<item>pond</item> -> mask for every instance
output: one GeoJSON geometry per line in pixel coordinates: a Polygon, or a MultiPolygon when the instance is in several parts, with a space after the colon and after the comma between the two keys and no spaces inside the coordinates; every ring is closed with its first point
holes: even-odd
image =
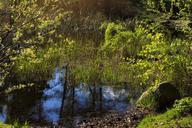
{"type": "Polygon", "coordinates": [[[43,125],[61,125],[67,127],[74,127],[83,120],[87,119],[91,116],[101,115],[108,112],[113,111],[124,112],[129,109],[133,107],[133,103],[130,100],[130,89],[126,86],[120,86],[116,87],[112,86],[98,86],[94,88],[93,86],[89,86],[85,84],[80,84],[79,86],[64,88],[64,82],[65,70],[57,68],[54,74],[52,79],[47,82],[47,88],[41,89],[34,87],[23,89],[16,92],[10,94],[0,99],[0,121],[5,122],[10,122],[16,120],[23,122],[27,121],[31,124],[36,125],[34,124],[43,125]]]}

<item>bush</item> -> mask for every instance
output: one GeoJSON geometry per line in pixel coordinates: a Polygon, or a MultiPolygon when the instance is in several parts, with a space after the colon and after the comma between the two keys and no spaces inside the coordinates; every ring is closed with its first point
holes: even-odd
{"type": "Polygon", "coordinates": [[[157,97],[155,97],[155,92],[156,86],[152,87],[151,87],[145,92],[144,92],[137,102],[137,104],[136,102],[137,106],[149,108],[156,108],[158,105],[156,101],[157,97]]]}
{"type": "Polygon", "coordinates": [[[15,78],[11,81],[16,80],[15,82],[24,83],[33,83],[40,82],[48,80],[51,76],[56,67],[62,67],[65,62],[63,61],[66,61],[72,57],[70,56],[73,56],[75,50],[74,41],[69,40],[65,39],[67,40],[64,40],[60,43],[53,44],[43,49],[33,49],[29,48],[22,50],[20,56],[17,57],[15,61],[15,64],[13,69],[14,75],[11,76],[15,78]]]}
{"type": "Polygon", "coordinates": [[[187,113],[185,112],[190,113],[192,112],[192,98],[191,97],[187,97],[185,98],[184,98],[180,100],[176,100],[175,104],[174,105],[174,109],[175,107],[178,111],[183,112],[187,113]]]}
{"type": "Polygon", "coordinates": [[[105,43],[103,47],[103,49],[109,53],[116,54],[120,53],[122,58],[126,59],[130,57],[131,58],[136,58],[138,54],[141,50],[143,44],[144,45],[148,41],[150,37],[147,34],[147,30],[140,26],[136,27],[134,31],[130,30],[129,29],[125,27],[125,25],[118,23],[120,24],[114,23],[109,23],[106,28],[105,35],[105,43]]]}

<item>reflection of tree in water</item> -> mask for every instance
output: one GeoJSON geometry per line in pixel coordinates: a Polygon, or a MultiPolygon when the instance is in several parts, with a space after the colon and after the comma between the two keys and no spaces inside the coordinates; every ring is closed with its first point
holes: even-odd
{"type": "Polygon", "coordinates": [[[11,120],[21,120],[19,121],[23,122],[29,119],[31,114],[31,112],[30,114],[32,108],[36,103],[38,99],[40,99],[42,94],[38,92],[35,88],[31,88],[29,89],[19,90],[19,91],[13,94],[12,98],[8,103],[8,115],[9,115],[11,120]]]}
{"type": "MultiPolygon", "coordinates": [[[[18,118],[21,122],[27,120],[31,122],[40,122],[42,121],[56,123],[61,120],[67,123],[76,122],[72,119],[77,119],[86,117],[90,113],[95,112],[112,110],[123,111],[127,110],[127,108],[131,106],[127,100],[128,98],[128,90],[123,87],[118,88],[114,88],[110,86],[94,86],[83,84],[76,86],[68,85],[63,103],[63,107],[62,105],[64,86],[65,71],[58,69],[57,68],[52,78],[48,83],[48,87],[40,92],[36,90],[38,89],[33,88],[20,90],[14,93],[10,99],[8,105],[8,114],[11,118],[10,122],[18,118]],[[62,117],[60,112],[62,107],[62,117]]],[[[0,108],[2,111],[2,106],[0,108]]]]}
{"type": "Polygon", "coordinates": [[[7,118],[7,105],[1,104],[0,105],[0,120],[1,122],[5,122],[7,118]]]}
{"type": "Polygon", "coordinates": [[[57,68],[55,71],[54,75],[53,76],[53,80],[52,78],[49,82],[48,80],[48,88],[47,88],[43,91],[42,104],[42,114],[44,119],[48,121],[54,122],[58,122],[61,117],[61,114],[63,110],[60,108],[63,108],[64,101],[65,97],[63,97],[64,94],[66,90],[63,89],[65,89],[63,85],[64,73],[65,72],[64,69],[61,70],[57,68]]]}

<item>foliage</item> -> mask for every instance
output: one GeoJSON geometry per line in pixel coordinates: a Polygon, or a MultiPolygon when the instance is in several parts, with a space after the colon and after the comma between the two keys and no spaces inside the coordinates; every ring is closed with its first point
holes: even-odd
{"type": "Polygon", "coordinates": [[[138,128],[157,128],[155,127],[162,128],[168,128],[172,127],[174,128],[181,127],[190,128],[192,125],[191,121],[192,117],[191,116],[183,117],[179,116],[178,112],[174,110],[170,110],[165,113],[157,116],[155,116],[145,117],[137,127],[138,128]]]}
{"type": "Polygon", "coordinates": [[[7,92],[7,94],[12,92],[18,90],[25,88],[29,88],[34,86],[34,84],[32,83],[28,83],[27,85],[21,84],[14,86],[11,87],[6,89],[5,92],[6,94],[7,92]]]}
{"type": "Polygon", "coordinates": [[[145,107],[143,108],[148,108],[152,109],[157,108],[158,105],[156,100],[157,100],[156,96],[155,95],[155,91],[156,87],[152,87],[150,88],[145,92],[144,92],[140,98],[138,100],[136,104],[138,105],[136,106],[145,107]]]}
{"type": "Polygon", "coordinates": [[[174,105],[174,109],[175,107],[178,111],[186,113],[191,113],[192,111],[192,98],[191,97],[187,97],[180,100],[177,100],[174,105]]]}
{"type": "Polygon", "coordinates": [[[21,124],[17,121],[14,121],[13,126],[15,128],[29,128],[28,123],[28,122],[23,123],[25,124],[21,124]]]}
{"type": "Polygon", "coordinates": [[[134,67],[135,73],[137,69],[139,74],[134,74],[140,78],[141,84],[145,83],[146,84],[156,84],[162,81],[173,80],[175,76],[175,70],[179,69],[191,72],[183,68],[185,67],[176,68],[176,66],[180,66],[183,62],[190,69],[190,54],[188,54],[189,48],[191,47],[191,43],[183,40],[177,39],[170,42],[165,37],[163,33],[154,33],[140,26],[135,28],[135,31],[126,30],[121,24],[109,23],[106,28],[105,37],[105,43],[102,48],[104,52],[106,52],[109,57],[113,55],[119,55],[119,61],[125,60],[130,63],[129,68],[134,67]],[[186,52],[182,52],[182,50],[176,50],[182,47],[182,48],[186,52]],[[180,61],[182,57],[183,61],[180,61]]]}
{"type": "MultiPolygon", "coordinates": [[[[46,6],[42,7],[43,2],[38,1],[30,3],[22,1],[16,5],[8,4],[7,5],[13,13],[14,27],[13,37],[5,37],[13,40],[9,42],[16,44],[19,48],[13,48],[11,49],[7,48],[6,52],[16,52],[20,54],[19,56],[14,56],[8,57],[8,59],[17,62],[11,63],[3,63],[3,66],[7,66],[7,64],[15,64],[13,71],[18,80],[25,81],[33,81],[35,76],[42,76],[38,79],[47,79],[54,68],[62,63],[70,63],[71,69],[71,75],[78,81],[82,81],[86,82],[93,81],[94,77],[99,75],[99,82],[128,82],[134,85],[140,85],[144,88],[150,85],[154,85],[162,81],[173,80],[180,85],[188,83],[191,73],[191,64],[190,59],[191,53],[191,45],[190,40],[185,39],[170,39],[165,35],[164,31],[169,32],[163,22],[172,19],[170,14],[174,4],[183,12],[190,14],[190,1],[186,2],[178,1],[175,4],[173,0],[163,0],[159,1],[155,0],[142,1],[148,9],[152,8],[160,11],[162,16],[158,17],[160,13],[155,12],[153,18],[147,17],[150,22],[155,18],[156,21],[151,24],[146,22],[142,25],[143,21],[136,21],[137,23],[132,29],[128,28],[126,22],[118,21],[117,23],[107,21],[103,12],[99,10],[102,2],[103,8],[107,10],[107,1],[97,1],[87,2],[87,5],[81,7],[84,11],[88,11],[88,5],[98,5],[93,12],[97,12],[95,16],[90,13],[83,13],[78,15],[78,6],[83,4],[86,1],[77,0],[79,1],[66,1],[68,2],[55,1],[45,2],[46,6]],[[100,36],[95,36],[100,34],[98,26],[106,20],[104,25],[105,30],[105,35],[104,44],[98,45],[102,40],[100,36]],[[63,34],[73,39],[75,38],[72,36],[75,32],[78,36],[75,41],[65,41],[63,34]],[[64,11],[73,11],[64,16],[59,12],[64,11]],[[95,38],[97,40],[89,40],[88,35],[95,38]],[[99,72],[99,65],[103,65],[103,70],[99,72]],[[27,23],[21,27],[18,26],[22,22],[27,23]],[[47,11],[55,13],[48,14],[47,11]],[[85,40],[81,40],[84,36],[85,36],[85,40]],[[94,31],[94,35],[90,34],[94,31]],[[86,62],[82,62],[85,58],[86,62]],[[71,43],[72,42],[72,45],[67,45],[71,43]],[[182,48],[183,50],[178,50],[182,48]]],[[[188,29],[189,19],[188,17],[186,25],[181,25],[180,27],[185,33],[189,33],[190,29],[188,29]]],[[[121,7],[124,2],[134,5],[137,2],[129,0],[131,1],[121,1],[117,4],[120,5],[114,10],[119,10],[121,7]]],[[[4,21],[3,23],[9,28],[11,24],[4,21]]],[[[180,22],[178,21],[174,21],[175,29],[180,22]]],[[[5,3],[1,3],[2,10],[5,10],[5,3]]],[[[3,29],[6,35],[6,27],[3,29]]],[[[113,3],[108,6],[115,6],[113,3]]],[[[114,13],[112,9],[110,13],[114,13]]]]}
{"type": "Polygon", "coordinates": [[[181,0],[147,0],[147,8],[149,8],[163,12],[166,12],[175,14],[179,14],[184,15],[188,14],[188,15],[192,13],[191,9],[192,1],[190,0],[185,1],[181,0]]]}
{"type": "Polygon", "coordinates": [[[109,23],[107,26],[105,33],[105,43],[103,47],[104,50],[107,51],[115,52],[119,52],[122,54],[122,58],[132,57],[136,57],[140,50],[141,50],[141,46],[143,42],[144,44],[147,39],[146,30],[141,27],[139,27],[135,28],[134,32],[126,29],[122,24],[109,23]]]}
{"type": "Polygon", "coordinates": [[[0,10],[1,14],[2,15],[0,19],[1,23],[0,28],[1,31],[0,36],[0,43],[1,47],[0,51],[1,57],[0,59],[1,63],[0,62],[1,68],[1,80],[5,79],[4,78],[11,69],[18,54],[20,54],[21,50],[21,49],[33,47],[40,46],[50,43],[53,40],[55,32],[56,27],[58,26],[60,22],[59,21],[62,16],[58,11],[56,12],[51,16],[52,15],[47,16],[45,15],[46,7],[47,6],[41,7],[39,7],[36,3],[36,1],[26,2],[28,1],[20,1],[20,3],[16,3],[12,4],[12,3],[8,1],[3,3],[3,5],[0,10]]]}
{"type": "MultiPolygon", "coordinates": [[[[192,0],[119,0],[51,0],[9,0],[0,1],[0,84],[6,79],[9,83],[12,82],[11,87],[6,87],[5,91],[8,93],[15,90],[33,86],[34,85],[29,83],[35,83],[49,79],[55,67],[63,67],[64,63],[69,65],[69,85],[76,85],[80,83],[95,84],[110,84],[127,83],[137,88],[137,90],[144,90],[149,87],[151,88],[142,96],[147,98],[141,103],[150,107],[155,106],[155,97],[152,96],[157,84],[163,81],[173,81],[184,95],[192,95],[192,76],[192,22],[191,18],[192,12],[192,0]]],[[[182,118],[181,111],[191,111],[191,99],[187,98],[176,102],[174,108],[158,116],[146,117],[138,127],[169,127],[179,125],[186,127],[191,126],[191,116],[182,118]]],[[[21,127],[17,121],[14,127],[21,127]]]]}
{"type": "Polygon", "coordinates": [[[151,115],[146,117],[141,121],[137,127],[140,128],[146,128],[144,127],[153,128],[157,127],[161,128],[165,128],[174,127],[174,128],[179,127],[183,127],[190,128],[192,125],[191,118],[192,120],[191,114],[190,116],[191,110],[191,98],[185,98],[175,102],[174,108],[173,108],[162,114],[158,115],[151,115]],[[183,115],[183,113],[186,113],[190,115],[183,115]]]}
{"type": "Polygon", "coordinates": [[[76,51],[72,49],[76,48],[72,45],[74,44],[73,41],[71,41],[62,37],[62,42],[60,43],[54,44],[50,46],[50,45],[43,49],[41,49],[27,48],[22,50],[20,55],[19,55],[15,61],[15,64],[13,70],[14,75],[15,73],[13,80],[17,80],[20,83],[36,82],[45,81],[50,78],[52,73],[57,66],[62,67],[64,63],[65,63],[71,60],[72,57],[74,57],[74,53],[72,53],[76,51]]]}
{"type": "Polygon", "coordinates": [[[7,124],[2,124],[4,123],[0,122],[0,128],[12,128],[12,126],[7,124]]]}
{"type": "Polygon", "coordinates": [[[191,69],[190,55],[188,52],[191,44],[189,43],[191,42],[187,42],[180,40],[174,40],[173,42],[169,42],[162,40],[158,41],[152,42],[150,44],[146,45],[144,49],[142,50],[140,54],[145,57],[148,59],[146,60],[155,60],[150,62],[153,63],[158,63],[157,68],[160,71],[158,76],[160,79],[161,80],[174,80],[176,83],[180,81],[179,80],[186,78],[191,72],[190,67],[191,69]],[[182,50],[178,50],[181,49],[182,47],[182,50]],[[163,72],[162,74],[160,73],[163,72]]]}

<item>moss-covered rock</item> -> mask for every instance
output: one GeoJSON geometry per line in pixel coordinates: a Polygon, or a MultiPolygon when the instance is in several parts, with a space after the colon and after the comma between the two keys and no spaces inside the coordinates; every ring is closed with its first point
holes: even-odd
{"type": "Polygon", "coordinates": [[[145,92],[143,93],[137,102],[137,106],[150,108],[155,110],[160,111],[165,110],[167,108],[172,106],[175,100],[180,98],[180,94],[176,87],[172,84],[169,82],[163,82],[156,86],[150,88],[145,92]]]}

